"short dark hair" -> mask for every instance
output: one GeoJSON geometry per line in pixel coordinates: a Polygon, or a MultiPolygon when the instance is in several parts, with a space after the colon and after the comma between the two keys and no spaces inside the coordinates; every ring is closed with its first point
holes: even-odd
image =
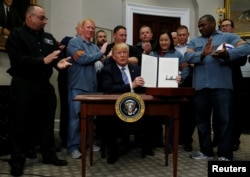
{"type": "Polygon", "coordinates": [[[215,16],[213,16],[209,14],[205,14],[207,15],[202,15],[204,16],[200,17],[200,20],[204,18],[209,22],[213,22],[216,23],[216,21],[214,17],[215,16]]]}
{"type": "Polygon", "coordinates": [[[163,29],[160,33],[157,39],[156,44],[155,51],[158,52],[159,52],[161,48],[160,49],[160,45],[159,40],[161,35],[166,34],[168,35],[171,43],[169,48],[169,52],[171,49],[171,51],[175,51],[175,49],[174,42],[172,37],[171,32],[167,31],[169,30],[163,29]]]}
{"type": "Polygon", "coordinates": [[[177,29],[176,31],[180,30],[185,29],[188,31],[188,27],[184,25],[180,25],[177,29]]]}
{"type": "Polygon", "coordinates": [[[97,39],[97,35],[101,32],[105,33],[105,34],[107,33],[103,30],[102,29],[98,30],[95,34],[97,39]]]}
{"type": "Polygon", "coordinates": [[[150,26],[146,25],[142,25],[139,29],[139,34],[142,28],[149,28],[151,31],[152,33],[152,28],[150,26]]]}
{"type": "Polygon", "coordinates": [[[115,27],[113,31],[113,33],[115,33],[121,29],[127,30],[125,29],[127,28],[121,25],[119,25],[115,27]]]}
{"type": "Polygon", "coordinates": [[[233,27],[234,29],[234,22],[231,20],[226,18],[222,20],[221,23],[223,23],[225,21],[230,21],[232,29],[233,27]]]}
{"type": "Polygon", "coordinates": [[[28,13],[32,13],[35,9],[35,7],[37,7],[44,8],[42,6],[35,4],[30,4],[26,9],[25,13],[25,17],[28,13]]]}

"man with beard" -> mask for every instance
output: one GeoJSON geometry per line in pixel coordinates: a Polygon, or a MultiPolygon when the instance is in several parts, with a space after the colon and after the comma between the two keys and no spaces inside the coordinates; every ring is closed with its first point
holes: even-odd
{"type": "Polygon", "coordinates": [[[98,30],[96,33],[95,37],[96,43],[96,44],[100,49],[102,45],[106,42],[107,42],[107,35],[105,31],[103,30],[98,30]]]}

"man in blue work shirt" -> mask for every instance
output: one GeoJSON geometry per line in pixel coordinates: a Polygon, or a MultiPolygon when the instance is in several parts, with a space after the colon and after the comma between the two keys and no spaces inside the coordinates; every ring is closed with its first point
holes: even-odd
{"type": "Polygon", "coordinates": [[[224,33],[216,29],[216,21],[212,15],[203,15],[198,22],[198,26],[201,36],[191,39],[185,54],[185,60],[190,64],[194,64],[193,81],[193,86],[195,89],[194,105],[195,111],[196,124],[198,131],[200,147],[200,151],[191,154],[191,158],[199,160],[202,159],[212,159],[214,155],[213,148],[211,141],[211,112],[213,108],[214,113],[219,120],[219,139],[217,156],[218,154],[218,160],[233,160],[232,137],[232,92],[233,88],[232,79],[232,70],[230,66],[230,62],[248,55],[250,50],[250,44],[244,41],[237,35],[230,33],[224,33]],[[226,51],[225,43],[233,45],[235,48],[226,51]],[[223,47],[219,50],[216,49],[223,43],[223,47]]]}

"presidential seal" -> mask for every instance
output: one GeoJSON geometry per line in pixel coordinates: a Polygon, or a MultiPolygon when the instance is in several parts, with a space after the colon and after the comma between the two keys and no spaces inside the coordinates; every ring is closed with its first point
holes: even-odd
{"type": "Polygon", "coordinates": [[[129,92],[122,94],[117,100],[115,106],[115,110],[118,117],[125,122],[132,123],[138,121],[143,115],[145,111],[145,105],[143,100],[138,94],[130,92],[129,92]]]}

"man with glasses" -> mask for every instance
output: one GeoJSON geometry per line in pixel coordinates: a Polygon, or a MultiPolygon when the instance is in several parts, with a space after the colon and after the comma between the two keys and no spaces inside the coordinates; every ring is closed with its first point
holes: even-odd
{"type": "MultiPolygon", "coordinates": [[[[247,59],[247,57],[242,57],[241,59],[233,62],[231,62],[232,73],[233,89],[233,140],[233,150],[236,151],[239,149],[240,142],[240,138],[243,120],[241,118],[245,116],[241,116],[242,108],[242,102],[241,95],[243,91],[242,89],[243,83],[243,78],[241,70],[241,66],[245,66],[247,59]]],[[[228,19],[223,19],[219,27],[219,29],[223,32],[234,33],[234,23],[232,20],[228,19]]],[[[213,114],[213,128],[214,134],[213,145],[217,147],[219,137],[218,132],[218,123],[216,122],[217,118],[213,114]]]]}
{"type": "Polygon", "coordinates": [[[46,20],[47,22],[48,18],[45,16],[40,16],[36,14],[32,14],[32,15],[37,17],[38,18],[42,21],[46,20]]]}
{"type": "Polygon", "coordinates": [[[53,36],[51,34],[44,32],[44,27],[47,23],[47,18],[44,9],[40,6],[36,5],[32,5],[27,8],[25,15],[25,24],[22,26],[13,30],[10,34],[6,42],[6,48],[10,61],[10,68],[7,72],[12,76],[10,92],[10,103],[11,107],[10,120],[10,135],[11,157],[9,162],[11,169],[11,175],[16,176],[22,176],[26,159],[26,152],[32,145],[34,138],[36,138],[38,143],[40,146],[44,164],[52,164],[56,166],[63,166],[68,165],[66,161],[57,158],[55,149],[54,132],[54,121],[56,106],[56,97],[54,87],[50,82],[50,78],[54,67],[61,69],[67,68],[72,64],[67,61],[71,58],[70,57],[61,59],[57,43],[53,36]]]}
{"type": "Polygon", "coordinates": [[[228,19],[223,19],[219,27],[219,28],[222,32],[226,32],[233,33],[234,31],[234,22],[232,20],[228,19]]]}

